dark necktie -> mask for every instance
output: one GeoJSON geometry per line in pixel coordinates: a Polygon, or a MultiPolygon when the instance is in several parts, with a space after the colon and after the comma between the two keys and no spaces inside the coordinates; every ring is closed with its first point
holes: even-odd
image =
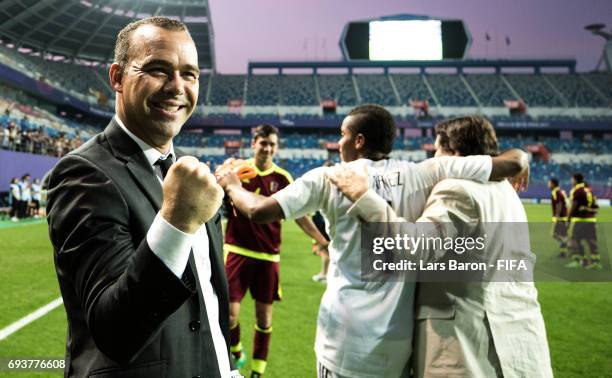
{"type": "MultiPolygon", "coordinates": [[[[160,158],[154,164],[157,169],[155,169],[156,173],[163,181],[170,167],[173,163],[173,157],[171,153],[164,159],[160,158]]],[[[188,262],[187,266],[181,278],[183,282],[188,288],[194,292],[196,291],[195,277],[188,262]]]]}
{"type": "Polygon", "coordinates": [[[170,154],[164,159],[161,158],[156,161],[154,165],[160,169],[158,171],[156,168],[156,174],[163,180],[165,177],[170,167],[173,163],[173,158],[172,154],[170,154]],[[161,172],[161,177],[160,175],[161,172]]]}

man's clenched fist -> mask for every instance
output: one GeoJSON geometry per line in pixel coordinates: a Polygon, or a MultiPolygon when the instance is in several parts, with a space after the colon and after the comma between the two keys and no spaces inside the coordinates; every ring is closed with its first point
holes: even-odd
{"type": "Polygon", "coordinates": [[[171,166],[163,182],[163,204],[160,212],[162,217],[175,227],[184,232],[193,234],[204,223],[211,219],[221,205],[224,193],[206,164],[199,162],[196,158],[187,156],[179,158],[176,163],[171,166]]]}

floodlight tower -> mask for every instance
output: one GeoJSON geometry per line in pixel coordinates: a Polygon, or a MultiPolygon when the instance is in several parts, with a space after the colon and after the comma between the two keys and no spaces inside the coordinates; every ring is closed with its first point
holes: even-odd
{"type": "Polygon", "coordinates": [[[596,67],[596,71],[600,70],[600,68],[605,61],[605,63],[608,72],[612,72],[612,32],[608,32],[603,30],[607,25],[600,23],[586,25],[584,29],[589,31],[593,34],[603,37],[607,41],[603,49],[602,54],[596,67]]]}

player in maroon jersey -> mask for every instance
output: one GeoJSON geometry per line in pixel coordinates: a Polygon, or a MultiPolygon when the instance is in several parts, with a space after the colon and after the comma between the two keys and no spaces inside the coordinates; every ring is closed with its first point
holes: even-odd
{"type": "MultiPolygon", "coordinates": [[[[228,222],[225,236],[224,251],[226,255],[226,271],[228,279],[230,300],[230,347],[238,368],[242,367],[247,359],[240,341],[240,327],[239,323],[240,303],[248,288],[255,301],[256,322],[253,348],[252,377],[260,377],[265,371],[272,327],[272,316],[273,302],[281,300],[281,290],[279,280],[279,270],[281,235],[281,221],[264,224],[256,224],[232,208],[228,213],[228,222]]],[[[270,125],[260,125],[255,129],[252,144],[255,157],[246,161],[254,167],[257,177],[242,180],[242,186],[249,191],[265,196],[270,196],[290,184],[293,180],[290,174],[275,164],[273,158],[278,148],[278,130],[270,125]]],[[[328,242],[307,216],[296,220],[298,225],[323,248],[327,247],[328,242]]]]}
{"type": "Polygon", "coordinates": [[[585,267],[587,269],[601,270],[602,266],[597,246],[596,223],[596,215],[598,207],[596,199],[590,188],[586,183],[582,174],[577,173],[572,176],[572,183],[573,187],[570,193],[570,199],[571,207],[569,212],[570,222],[569,232],[570,238],[570,247],[573,261],[566,265],[566,267],[575,268],[585,267]],[[584,240],[589,247],[590,256],[587,257],[582,243],[584,240]]]}
{"type": "Polygon", "coordinates": [[[555,178],[551,178],[548,182],[548,186],[551,190],[552,219],[553,227],[552,235],[560,244],[560,252],[559,257],[567,257],[567,228],[568,220],[567,197],[565,192],[559,185],[559,181],[555,178]]]}

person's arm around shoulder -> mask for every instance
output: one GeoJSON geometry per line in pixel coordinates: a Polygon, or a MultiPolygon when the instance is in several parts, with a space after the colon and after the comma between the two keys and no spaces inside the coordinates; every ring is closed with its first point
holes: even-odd
{"type": "Polygon", "coordinates": [[[233,205],[238,211],[249,219],[256,223],[268,223],[279,220],[284,218],[282,210],[277,201],[272,197],[266,197],[244,189],[240,180],[234,172],[229,172],[217,177],[217,181],[230,199],[233,205]]]}

